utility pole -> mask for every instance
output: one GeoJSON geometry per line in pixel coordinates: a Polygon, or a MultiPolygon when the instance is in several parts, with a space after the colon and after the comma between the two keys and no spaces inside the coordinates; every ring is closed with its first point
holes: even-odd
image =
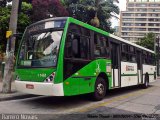
{"type": "Polygon", "coordinates": [[[160,70],[159,64],[160,66],[159,62],[160,54],[159,55],[160,49],[160,38],[158,34],[157,41],[158,46],[157,51],[157,74],[159,77],[159,71],[160,73],[159,68],[160,70]]]}
{"type": "MultiPolygon", "coordinates": [[[[13,78],[12,71],[13,73],[14,63],[14,59],[15,43],[15,38],[11,39],[8,39],[7,43],[6,52],[6,58],[4,72],[3,83],[2,92],[5,93],[10,93],[11,91],[11,83],[13,78]],[[12,48],[9,48],[9,44],[11,44],[10,47],[12,48]]],[[[16,34],[17,27],[18,13],[19,0],[13,0],[12,3],[12,8],[11,13],[9,26],[9,30],[12,31],[12,34],[16,34]]]]}

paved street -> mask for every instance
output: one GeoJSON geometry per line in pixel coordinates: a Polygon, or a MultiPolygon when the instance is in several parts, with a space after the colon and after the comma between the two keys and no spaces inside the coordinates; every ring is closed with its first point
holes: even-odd
{"type": "MultiPolygon", "coordinates": [[[[157,80],[156,82],[151,85],[148,89],[142,89],[138,86],[129,88],[113,90],[109,92],[105,99],[99,102],[95,102],[88,99],[86,95],[79,96],[65,97],[55,97],[37,96],[33,96],[28,98],[22,99],[13,100],[1,101],[0,104],[0,113],[8,114],[12,113],[17,114],[49,114],[51,115],[56,114],[55,118],[63,116],[65,116],[68,114],[81,114],[85,115],[82,117],[88,117],[88,114],[137,114],[141,113],[148,114],[160,114],[160,84],[160,80],[157,80]]],[[[45,117],[45,119],[49,119],[51,116],[47,115],[46,116],[42,116],[41,118],[45,117]]],[[[79,116],[80,118],[83,116],[79,116]]],[[[89,116],[92,117],[94,116],[89,116]]]]}

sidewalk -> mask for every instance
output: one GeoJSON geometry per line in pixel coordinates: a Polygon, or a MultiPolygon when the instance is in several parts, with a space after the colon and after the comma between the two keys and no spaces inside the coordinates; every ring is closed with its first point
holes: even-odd
{"type": "Polygon", "coordinates": [[[2,93],[2,86],[3,84],[0,80],[0,102],[3,101],[10,100],[23,99],[33,97],[36,95],[27,94],[16,91],[15,84],[16,83],[12,82],[12,89],[11,87],[12,91],[11,89],[12,92],[11,93],[7,93],[7,94],[2,93]]]}

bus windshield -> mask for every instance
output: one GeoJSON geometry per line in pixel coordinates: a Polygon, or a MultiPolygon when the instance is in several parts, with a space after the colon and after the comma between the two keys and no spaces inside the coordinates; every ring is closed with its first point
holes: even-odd
{"type": "Polygon", "coordinates": [[[63,21],[51,21],[46,23],[36,25],[30,28],[30,27],[27,29],[23,38],[22,44],[19,55],[18,66],[23,67],[55,67],[57,63],[57,59],[59,50],[60,42],[63,31],[64,23],[63,21]],[[54,25],[51,24],[55,23],[54,24],[54,25]],[[59,25],[59,26],[57,25],[58,23],[59,25]]]}

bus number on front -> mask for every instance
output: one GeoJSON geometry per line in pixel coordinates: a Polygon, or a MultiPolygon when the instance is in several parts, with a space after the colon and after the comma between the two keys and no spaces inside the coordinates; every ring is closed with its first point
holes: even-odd
{"type": "Polygon", "coordinates": [[[45,73],[42,73],[38,74],[38,77],[46,77],[46,74],[45,73]]]}

